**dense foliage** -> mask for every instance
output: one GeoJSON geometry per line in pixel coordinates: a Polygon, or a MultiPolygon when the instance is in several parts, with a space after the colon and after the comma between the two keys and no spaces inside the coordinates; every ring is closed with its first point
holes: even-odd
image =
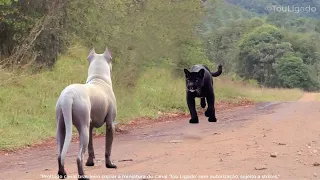
{"type": "MultiPolygon", "coordinates": [[[[254,79],[261,85],[269,87],[300,88],[307,90],[314,90],[319,89],[320,71],[319,65],[320,61],[319,26],[319,20],[315,18],[309,18],[300,13],[299,17],[289,13],[280,13],[276,12],[265,15],[265,12],[260,12],[258,7],[267,5],[268,3],[272,4],[272,2],[266,0],[261,3],[254,1],[236,1],[228,0],[227,2],[219,1],[209,1],[206,3],[207,15],[202,29],[201,34],[205,47],[206,52],[211,61],[221,62],[225,66],[225,70],[230,73],[234,73],[246,80],[254,79]],[[236,4],[246,8],[238,12],[243,16],[233,15],[239,7],[234,5],[236,4]],[[257,11],[250,12],[253,9],[257,11]],[[244,10],[249,8],[249,11],[244,10]]],[[[299,3],[290,0],[290,5],[299,5],[299,3]]]]}
{"type": "MultiPolygon", "coordinates": [[[[144,68],[153,65],[159,64],[166,61],[176,64],[191,65],[190,57],[194,58],[194,62],[199,59],[198,55],[203,57],[204,61],[208,62],[195,35],[194,30],[196,25],[199,21],[202,14],[200,2],[191,0],[160,0],[156,1],[138,0],[112,0],[106,1],[102,0],[86,1],[71,0],[66,2],[52,1],[61,6],[55,10],[64,16],[53,15],[59,24],[59,26],[51,22],[45,25],[43,29],[39,30],[40,36],[34,36],[33,51],[37,56],[42,65],[53,66],[59,53],[63,52],[65,44],[75,42],[80,43],[89,48],[95,47],[97,52],[102,52],[106,46],[111,50],[116,63],[115,70],[115,74],[121,73],[123,77],[116,81],[124,86],[127,85],[131,86],[135,84],[135,81],[144,68]]],[[[51,7],[50,1],[34,1],[22,0],[20,1],[10,1],[2,3],[0,16],[3,20],[0,25],[2,31],[0,36],[1,42],[1,53],[9,56],[13,56],[15,47],[23,46],[22,40],[29,37],[33,29],[43,16],[47,16],[49,12],[45,7],[51,7]],[[9,9],[12,13],[5,13],[4,9],[9,9]],[[17,22],[22,22],[25,26],[18,26],[17,22]],[[15,39],[18,35],[22,39],[15,39]],[[38,7],[42,10],[38,12],[38,7]]],[[[22,65],[29,62],[19,62],[22,65]]],[[[177,65],[178,69],[184,68],[177,65]]]]}
{"type": "Polygon", "coordinates": [[[65,44],[62,42],[64,37],[62,29],[64,13],[63,8],[65,4],[63,0],[54,0],[56,1],[44,0],[40,1],[36,0],[0,0],[0,60],[3,60],[1,64],[10,65],[24,65],[34,61],[40,64],[51,66],[53,65],[57,58],[57,53],[62,51],[65,44]],[[9,55],[11,58],[5,60],[9,55]]]}
{"type": "MultiPolygon", "coordinates": [[[[198,45],[194,32],[194,28],[200,19],[201,13],[201,5],[199,1],[187,0],[159,0],[155,1],[139,0],[129,0],[121,1],[115,0],[111,1],[95,0],[95,3],[87,1],[79,1],[73,0],[68,8],[69,20],[71,23],[68,28],[89,47],[96,47],[102,52],[107,45],[110,48],[116,60],[115,73],[121,73],[122,78],[116,81],[123,86],[127,85],[133,86],[137,78],[146,67],[155,66],[165,61],[169,61],[178,64],[190,65],[191,64],[188,60],[187,54],[202,53],[194,52],[198,45]],[[180,62],[186,60],[187,64],[180,62]],[[85,8],[77,8],[79,7],[87,7],[85,8]],[[190,52],[185,51],[190,50],[190,52]]],[[[198,57],[194,62],[199,59],[198,57]]]]}
{"type": "Polygon", "coordinates": [[[89,48],[95,47],[100,53],[107,46],[111,49],[116,64],[114,73],[121,76],[116,82],[119,86],[133,87],[141,73],[150,67],[156,67],[165,62],[182,75],[182,69],[197,63],[203,63],[211,65],[221,63],[224,67],[224,72],[232,74],[245,80],[254,80],[263,86],[274,87],[301,88],[305,90],[314,90],[319,89],[320,77],[320,27],[319,12],[274,12],[265,10],[268,5],[297,7],[308,6],[320,9],[318,1],[314,0],[299,1],[295,0],[286,1],[260,0],[204,0],[200,1],[188,0],[159,0],[155,1],[141,0],[105,0],[82,1],[74,0],[66,1],[58,0],[54,1],[46,0],[0,0],[0,59],[1,65],[16,65],[23,66],[35,60],[37,65],[53,67],[59,53],[63,53],[69,43],[77,42],[89,48]]]}

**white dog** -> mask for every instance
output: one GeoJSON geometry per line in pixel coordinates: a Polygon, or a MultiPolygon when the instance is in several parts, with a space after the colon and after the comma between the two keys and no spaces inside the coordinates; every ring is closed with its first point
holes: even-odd
{"type": "Polygon", "coordinates": [[[113,123],[116,117],[117,112],[116,99],[113,90],[111,78],[112,60],[111,54],[106,47],[104,54],[96,54],[93,48],[88,55],[89,67],[86,84],[72,84],[65,88],[61,93],[56,105],[57,133],[58,157],[58,162],[59,168],[58,172],[59,178],[63,179],[67,176],[64,167],[64,161],[72,136],[72,124],[77,128],[80,138],[80,150],[77,159],[77,164],[79,177],[77,179],[90,179],[84,176],[83,163],[84,154],[87,147],[89,156],[86,163],[87,166],[94,166],[94,151],[92,141],[92,132],[93,128],[99,128],[106,122],[106,133],[105,137],[106,141],[105,148],[105,164],[107,168],[117,168],[116,165],[111,162],[110,157],[114,133],[114,127],[113,123]]]}

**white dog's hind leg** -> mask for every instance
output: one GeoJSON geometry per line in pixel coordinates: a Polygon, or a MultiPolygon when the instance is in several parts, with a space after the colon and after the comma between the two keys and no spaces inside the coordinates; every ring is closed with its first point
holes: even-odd
{"type": "Polygon", "coordinates": [[[65,129],[65,137],[62,149],[61,148],[61,153],[58,158],[59,168],[58,174],[60,179],[64,179],[67,176],[65,171],[64,168],[64,162],[66,155],[68,149],[71,142],[72,134],[72,109],[73,99],[65,99],[61,105],[57,110],[58,112],[57,114],[58,118],[62,116],[58,116],[59,114],[63,115],[63,118],[60,118],[60,120],[63,120],[65,129]]]}
{"type": "Polygon", "coordinates": [[[61,177],[59,178],[63,179],[66,178],[66,173],[64,167],[61,162],[61,154],[63,146],[65,139],[65,127],[64,123],[63,116],[59,116],[61,117],[57,117],[57,132],[56,137],[58,148],[58,169],[59,167],[58,173],[61,177]]]}
{"type": "Polygon", "coordinates": [[[88,153],[88,158],[86,164],[86,166],[94,166],[94,157],[95,159],[93,144],[93,139],[92,135],[93,131],[93,127],[91,126],[90,125],[89,134],[89,138],[88,153]]]}
{"type": "Polygon", "coordinates": [[[106,128],[105,141],[106,139],[105,146],[105,163],[107,168],[117,168],[117,166],[111,162],[111,159],[110,159],[112,147],[113,139],[115,131],[115,127],[113,123],[116,117],[116,107],[111,107],[113,108],[110,108],[106,118],[106,128]]]}
{"type": "Polygon", "coordinates": [[[111,162],[110,155],[111,157],[111,152],[112,148],[113,138],[115,130],[115,129],[113,124],[109,125],[111,124],[106,124],[106,140],[105,147],[106,145],[105,154],[105,159],[106,167],[109,168],[117,168],[117,166],[111,162]]]}
{"type": "Polygon", "coordinates": [[[89,141],[89,131],[88,127],[84,126],[86,127],[81,127],[81,129],[78,129],[80,138],[80,149],[78,154],[77,161],[78,172],[79,176],[78,179],[85,180],[89,180],[89,178],[86,178],[84,174],[83,166],[83,162],[85,151],[86,153],[86,148],[88,147],[89,141]]]}
{"type": "Polygon", "coordinates": [[[105,143],[105,164],[107,168],[117,168],[117,166],[111,162],[111,159],[110,159],[112,147],[113,139],[115,131],[115,127],[113,122],[114,122],[117,113],[116,106],[112,107],[108,107],[110,108],[105,120],[106,126],[105,143]]]}

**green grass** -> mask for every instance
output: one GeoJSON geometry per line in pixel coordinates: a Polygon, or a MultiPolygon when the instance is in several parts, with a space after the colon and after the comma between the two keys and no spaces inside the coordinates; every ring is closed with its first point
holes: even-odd
{"type": "Polygon", "coordinates": [[[215,90],[217,98],[217,99],[224,100],[230,100],[235,99],[235,100],[243,98],[253,101],[257,102],[284,101],[292,101],[297,100],[302,97],[303,93],[303,91],[299,89],[295,89],[265,88],[261,88],[255,85],[248,83],[233,81],[228,77],[223,77],[215,79],[215,86],[217,87],[215,90]]]}
{"type": "MultiPolygon", "coordinates": [[[[61,91],[68,85],[72,83],[84,83],[86,79],[88,63],[86,57],[89,50],[79,47],[73,47],[64,55],[59,58],[55,68],[51,71],[45,71],[36,75],[27,75],[10,79],[11,75],[2,71],[0,75],[0,137],[0,150],[7,150],[22,147],[26,145],[40,142],[47,138],[55,136],[56,129],[55,110],[55,103],[61,91]]],[[[188,112],[185,100],[185,81],[180,78],[176,78],[171,72],[171,68],[168,64],[163,66],[151,68],[146,71],[141,75],[136,83],[136,87],[132,89],[124,89],[118,85],[114,87],[115,92],[117,99],[118,112],[117,121],[123,123],[127,122],[134,118],[145,116],[156,118],[159,111],[163,112],[182,111],[188,112]]],[[[240,82],[233,82],[229,77],[219,77],[215,79],[215,89],[217,101],[231,101],[245,98],[256,101],[280,101],[295,100],[302,96],[303,92],[299,90],[269,89],[259,88],[240,82]]],[[[105,128],[100,128],[97,132],[103,132],[105,128]]],[[[118,77],[113,77],[114,85],[118,77]]]]}

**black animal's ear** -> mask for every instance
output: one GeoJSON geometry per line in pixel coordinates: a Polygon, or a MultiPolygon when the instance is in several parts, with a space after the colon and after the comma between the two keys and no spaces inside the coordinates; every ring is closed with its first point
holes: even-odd
{"type": "Polygon", "coordinates": [[[204,69],[201,69],[198,73],[201,78],[205,77],[204,76],[204,69]]]}
{"type": "Polygon", "coordinates": [[[188,77],[190,76],[190,72],[186,69],[184,69],[185,76],[188,77]]]}

